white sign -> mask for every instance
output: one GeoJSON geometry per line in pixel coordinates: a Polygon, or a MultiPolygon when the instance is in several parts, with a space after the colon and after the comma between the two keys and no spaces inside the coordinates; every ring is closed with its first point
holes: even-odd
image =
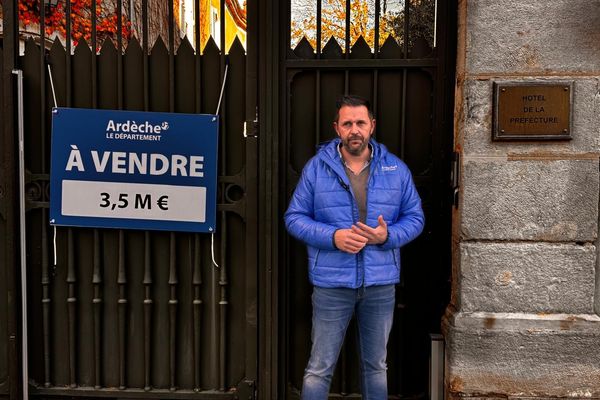
{"type": "Polygon", "coordinates": [[[147,219],[171,221],[205,222],[206,188],[202,187],[163,185],[88,181],[70,180],[62,180],[62,214],[69,216],[86,216],[112,218],[147,219]]]}

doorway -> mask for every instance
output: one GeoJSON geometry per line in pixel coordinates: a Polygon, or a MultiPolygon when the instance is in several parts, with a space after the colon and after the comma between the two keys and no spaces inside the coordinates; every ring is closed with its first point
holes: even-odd
{"type": "MultiPolygon", "coordinates": [[[[283,5],[279,15],[280,41],[279,140],[280,213],[284,211],[305,163],[314,155],[317,145],[335,137],[332,127],[336,98],[342,94],[358,94],[370,100],[377,120],[376,138],[407,163],[413,174],[426,213],[426,225],[422,235],[402,250],[402,277],[397,289],[395,320],[388,347],[388,381],[390,398],[428,398],[430,335],[440,333],[441,318],[450,299],[451,247],[451,214],[452,202],[450,179],[452,142],[456,17],[456,3],[452,1],[420,0],[379,1],[326,0],[303,1],[290,0],[283,5]]],[[[311,313],[310,295],[312,290],[307,277],[305,246],[287,235],[281,226],[279,274],[279,338],[279,391],[281,398],[298,399],[303,373],[310,350],[311,313]]],[[[358,360],[355,350],[356,334],[351,323],[332,383],[331,396],[351,396],[360,394],[358,360]]]]}

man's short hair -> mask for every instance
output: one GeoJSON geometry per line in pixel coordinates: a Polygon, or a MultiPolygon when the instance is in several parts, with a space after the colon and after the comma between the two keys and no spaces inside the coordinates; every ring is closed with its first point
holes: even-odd
{"type": "Polygon", "coordinates": [[[343,106],[356,107],[364,106],[367,108],[370,120],[374,118],[373,114],[369,100],[357,95],[343,95],[338,98],[336,102],[336,111],[334,119],[334,122],[337,122],[339,118],[339,111],[343,106]]]}

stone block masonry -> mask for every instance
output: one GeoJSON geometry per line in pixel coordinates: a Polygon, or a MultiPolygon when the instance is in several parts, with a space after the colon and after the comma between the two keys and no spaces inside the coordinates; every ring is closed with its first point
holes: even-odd
{"type": "Polygon", "coordinates": [[[462,231],[463,239],[507,240],[592,242],[598,237],[598,219],[592,216],[598,215],[599,171],[597,160],[516,161],[500,160],[472,160],[465,157],[463,173],[462,218],[462,231]]]}
{"type": "Polygon", "coordinates": [[[497,0],[459,0],[455,137],[455,149],[461,160],[459,201],[453,216],[453,269],[452,299],[442,323],[446,342],[446,394],[448,399],[574,399],[600,399],[600,246],[599,230],[600,174],[600,0],[527,1],[497,0]],[[573,82],[571,141],[493,142],[492,137],[493,82],[573,82]]]}

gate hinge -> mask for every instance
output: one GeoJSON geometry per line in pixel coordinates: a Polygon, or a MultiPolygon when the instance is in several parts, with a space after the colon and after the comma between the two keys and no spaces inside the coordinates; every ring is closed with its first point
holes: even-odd
{"type": "Polygon", "coordinates": [[[253,120],[246,120],[244,123],[243,132],[244,138],[253,137],[257,137],[258,135],[259,122],[258,119],[258,107],[256,110],[255,119],[253,120]]]}
{"type": "Polygon", "coordinates": [[[256,382],[253,380],[245,379],[238,383],[237,387],[237,391],[236,398],[240,400],[256,400],[256,382]]]}
{"type": "Polygon", "coordinates": [[[243,132],[244,138],[253,137],[257,137],[258,135],[258,120],[254,119],[256,120],[249,121],[245,121],[244,124],[243,132]]]}
{"type": "Polygon", "coordinates": [[[6,193],[4,185],[0,182],[0,217],[4,220],[6,220],[6,198],[5,193],[6,193]]]}
{"type": "Polygon", "coordinates": [[[458,198],[460,183],[460,153],[454,152],[452,155],[451,178],[452,202],[453,206],[458,207],[458,198]]]}

